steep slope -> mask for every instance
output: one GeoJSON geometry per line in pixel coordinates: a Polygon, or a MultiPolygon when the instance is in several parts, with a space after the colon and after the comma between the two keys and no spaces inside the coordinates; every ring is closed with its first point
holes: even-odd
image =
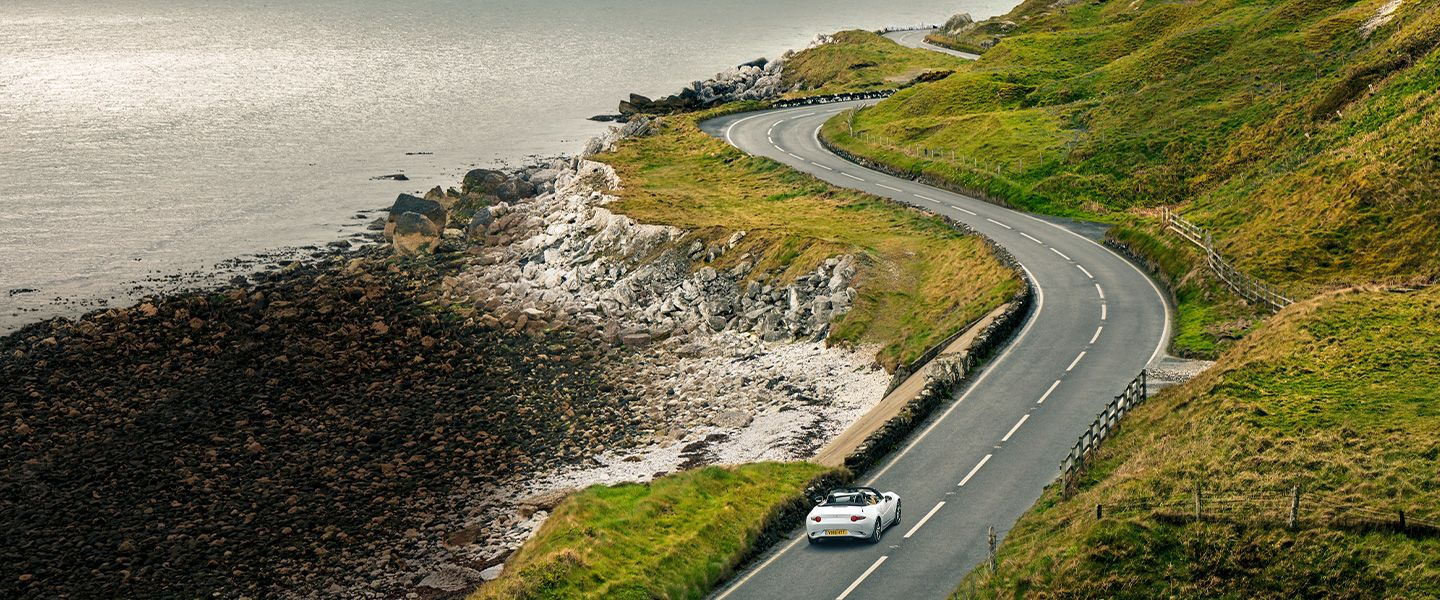
{"type": "MultiPolygon", "coordinates": [[[[998,574],[971,573],[980,598],[1288,598],[1440,598],[1440,472],[1440,359],[1440,287],[1417,291],[1373,288],[1328,293],[1283,311],[1196,380],[1162,392],[1132,413],[1069,492],[1057,483],[1015,526],[1002,543],[998,574]],[[1194,519],[1196,489],[1200,491],[1201,520],[1194,519]],[[1289,527],[1290,511],[1299,489],[1295,523],[1289,527]]],[[[969,582],[956,595],[969,596],[969,582]]]]}

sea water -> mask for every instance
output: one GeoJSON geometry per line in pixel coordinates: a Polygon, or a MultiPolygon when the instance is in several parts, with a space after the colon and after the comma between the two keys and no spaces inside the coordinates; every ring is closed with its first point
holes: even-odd
{"type": "Polygon", "coordinates": [[[288,247],[320,245],[355,234],[399,193],[453,186],[474,166],[503,166],[578,151],[585,139],[607,127],[585,118],[611,112],[631,92],[660,97],[741,62],[803,47],[814,34],[941,21],[960,11],[979,19],[1005,13],[1015,0],[914,1],[622,0],[605,2],[465,0],[5,0],[0,12],[0,334],[40,319],[126,303],[231,259],[288,247]],[[408,182],[375,178],[401,172],[408,182]]]}

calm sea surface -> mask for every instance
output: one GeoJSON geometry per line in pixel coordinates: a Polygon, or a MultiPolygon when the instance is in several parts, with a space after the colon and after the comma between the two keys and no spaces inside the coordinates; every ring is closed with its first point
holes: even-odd
{"type": "Polygon", "coordinates": [[[804,46],[815,33],[940,21],[959,11],[981,18],[1006,12],[1015,0],[914,1],[622,0],[608,2],[461,0],[378,1],[216,0],[4,0],[0,13],[0,333],[43,318],[128,302],[159,279],[211,269],[225,260],[294,246],[319,245],[364,230],[356,212],[387,206],[397,194],[453,185],[472,166],[521,165],[530,157],[571,153],[605,126],[584,118],[611,111],[630,92],[662,96],[738,63],[804,46]],[[405,173],[411,181],[372,180],[390,173],[405,173]]]}

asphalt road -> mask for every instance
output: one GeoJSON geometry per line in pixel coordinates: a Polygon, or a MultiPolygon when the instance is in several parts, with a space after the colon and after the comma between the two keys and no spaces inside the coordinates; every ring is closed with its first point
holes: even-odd
{"type": "Polygon", "coordinates": [[[892,198],[961,220],[1010,250],[1030,274],[1039,291],[1030,320],[1011,343],[902,448],[862,479],[863,484],[900,494],[904,519],[877,544],[851,543],[808,545],[801,529],[711,597],[726,600],[787,598],[844,599],[944,598],[987,553],[987,529],[993,525],[1001,537],[1058,475],[1058,464],[1098,412],[1148,364],[1161,358],[1169,336],[1168,310],[1162,292],[1134,265],[1095,242],[1104,228],[1095,224],[1026,214],[865,169],[824,151],[815,134],[828,117],[859,103],[853,102],[733,115],[704,122],[701,128],[752,154],[768,156],[834,184],[892,198]]]}
{"type": "Polygon", "coordinates": [[[917,48],[948,54],[972,60],[978,59],[979,55],[954,50],[925,42],[923,38],[936,31],[927,29],[924,30],[886,32],[885,37],[889,38],[906,47],[917,48]]]}

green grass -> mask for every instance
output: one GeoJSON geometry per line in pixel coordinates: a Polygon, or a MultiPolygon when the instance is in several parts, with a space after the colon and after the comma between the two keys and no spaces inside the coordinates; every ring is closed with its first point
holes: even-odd
{"type": "Polygon", "coordinates": [[[756,463],[733,468],[708,467],[658,478],[647,484],[596,485],[577,493],[560,505],[531,540],[508,562],[502,577],[480,588],[470,599],[662,599],[703,598],[715,584],[731,575],[741,560],[749,555],[761,530],[784,510],[805,504],[803,490],[814,479],[837,472],[809,463],[756,463]]]}
{"type": "Polygon", "coordinates": [[[896,88],[909,82],[925,72],[954,70],[966,64],[966,60],[941,53],[905,47],[883,36],[871,32],[855,30],[835,33],[836,42],[800,53],[787,63],[782,76],[782,86],[786,90],[799,83],[803,91],[787,93],[785,97],[794,97],[896,88]]]}
{"type": "Polygon", "coordinates": [[[597,157],[613,166],[624,182],[619,201],[609,207],[643,222],[671,225],[696,232],[685,240],[725,241],[736,231],[748,232],[739,244],[712,265],[725,270],[744,260],[756,265],[749,276],[763,283],[783,285],[816,268],[819,263],[838,254],[856,254],[860,269],[853,283],[859,294],[852,310],[832,323],[830,343],[880,342],[878,360],[889,369],[907,363],[960,328],[1008,300],[1019,287],[1019,279],[996,260],[979,237],[960,236],[934,215],[867,194],[840,189],[769,159],[750,156],[700,131],[696,124],[714,112],[667,118],[663,133],[624,141],[614,152],[597,157]]]}
{"type": "Polygon", "coordinates": [[[1286,310],[1227,352],[1216,366],[1184,386],[1165,390],[1127,417],[1118,435],[1105,443],[1074,496],[1067,499],[1054,486],[1015,526],[1001,549],[999,575],[970,574],[984,598],[1292,598],[1440,598],[1440,538],[1359,529],[1333,518],[1341,505],[1360,505],[1392,517],[1402,510],[1411,518],[1440,519],[1440,350],[1440,287],[1406,293],[1372,289],[1328,293],[1286,310]],[[1268,518],[1219,517],[1199,522],[1173,516],[1177,510],[1135,511],[1094,519],[1095,505],[1118,506],[1142,497],[1186,502],[1197,482],[1210,494],[1241,496],[1303,488],[1301,527],[1287,531],[1282,509],[1270,510],[1268,518]]]}
{"type": "MultiPolygon", "coordinates": [[[[1406,2],[1389,23],[1363,39],[1357,27],[1383,4],[1383,0],[1210,0],[1186,3],[1147,0],[1069,5],[1061,9],[1033,0],[971,31],[975,40],[999,36],[1002,42],[942,81],[918,84],[854,116],[855,138],[835,119],[823,130],[832,142],[860,155],[948,181],[1034,212],[1095,219],[1158,232],[1154,208],[1169,205],[1213,232],[1222,254],[1239,268],[1298,297],[1365,282],[1427,281],[1440,270],[1440,129],[1440,52],[1440,4],[1406,2]],[[924,158],[903,150],[916,144],[966,157],[958,161],[924,158]]],[[[1217,319],[1190,329],[1203,338],[1243,310],[1207,310],[1219,300],[1202,287],[1201,306],[1182,309],[1182,316],[1217,319]]],[[[1198,348],[1223,342],[1211,339],[1185,338],[1198,348]]]]}

